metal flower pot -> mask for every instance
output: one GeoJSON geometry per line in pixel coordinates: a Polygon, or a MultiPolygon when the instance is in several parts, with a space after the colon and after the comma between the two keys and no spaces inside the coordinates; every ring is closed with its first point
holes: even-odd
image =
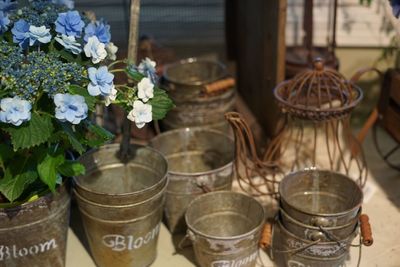
{"type": "Polygon", "coordinates": [[[118,160],[119,143],[102,147],[86,154],[80,159],[87,169],[86,175],[75,178],[75,193],[93,258],[99,267],[123,267],[127,266],[136,267],[149,266],[155,259],[157,253],[156,249],[165,196],[165,191],[167,184],[167,162],[161,154],[149,147],[131,146],[134,153],[131,159],[125,165],[118,160]]]}
{"type": "Polygon", "coordinates": [[[202,194],[208,191],[227,190],[231,188],[233,173],[234,147],[233,140],[226,135],[215,130],[199,128],[185,128],[166,132],[156,137],[152,140],[150,145],[165,155],[169,165],[169,184],[167,188],[165,211],[166,218],[168,226],[171,232],[176,233],[184,233],[186,229],[184,218],[185,211],[188,205],[197,195],[202,194]]]}
{"type": "Polygon", "coordinates": [[[228,76],[224,65],[216,61],[196,59],[197,58],[190,58],[165,66],[162,82],[163,86],[167,89],[176,106],[176,107],[169,112],[163,121],[163,125],[168,129],[201,126],[219,130],[227,133],[230,129],[228,124],[225,120],[224,115],[227,111],[232,111],[235,103],[235,90],[231,87],[226,88],[222,91],[216,93],[210,94],[205,93],[205,87],[211,84],[222,80],[228,76]]]}
{"type": "Polygon", "coordinates": [[[9,267],[20,267],[24,266],[37,267],[49,266],[60,267],[65,266],[65,258],[70,209],[70,195],[66,183],[57,189],[56,193],[50,193],[34,201],[10,208],[4,208],[0,209],[0,266],[9,267]]]}
{"type": "Polygon", "coordinates": [[[198,197],[189,204],[185,217],[188,228],[188,235],[192,242],[197,262],[202,267],[238,266],[245,267],[252,267],[256,265],[256,261],[258,254],[258,247],[265,219],[265,213],[261,204],[254,199],[244,194],[226,191],[219,191],[206,194],[198,197]]]}

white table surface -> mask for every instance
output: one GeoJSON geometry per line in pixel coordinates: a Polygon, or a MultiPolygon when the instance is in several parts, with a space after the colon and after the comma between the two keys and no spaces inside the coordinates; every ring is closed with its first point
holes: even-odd
{"type": "MultiPolygon", "coordinates": [[[[363,247],[361,267],[400,267],[400,173],[389,168],[378,155],[371,141],[371,137],[369,136],[364,144],[364,148],[367,158],[370,171],[368,187],[373,193],[370,198],[366,193],[366,201],[363,205],[363,212],[369,215],[373,230],[374,244],[370,247],[363,247]]],[[[194,266],[192,253],[190,249],[185,249],[186,257],[180,254],[175,254],[175,249],[169,233],[165,226],[161,226],[160,235],[158,245],[158,257],[152,266],[157,267],[187,267],[194,266]]],[[[67,251],[67,267],[94,267],[96,266],[78,237],[81,236],[83,232],[78,233],[78,236],[70,228],[69,233],[67,251]]],[[[355,267],[358,256],[358,248],[352,248],[349,261],[347,261],[347,267],[355,267]]],[[[262,258],[265,266],[274,266],[272,262],[264,252],[261,252],[262,258]]]]}

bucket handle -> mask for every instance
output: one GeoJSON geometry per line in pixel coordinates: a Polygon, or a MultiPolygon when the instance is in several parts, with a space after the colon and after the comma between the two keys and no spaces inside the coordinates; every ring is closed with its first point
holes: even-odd
{"type": "MultiPolygon", "coordinates": [[[[179,241],[178,246],[177,248],[181,251],[183,251],[185,248],[193,246],[194,236],[194,235],[188,228],[186,235],[179,241]],[[184,245],[187,240],[190,240],[191,242],[185,245],[184,245]]],[[[178,253],[177,251],[176,253],[178,253]]]]}
{"type": "Polygon", "coordinates": [[[235,86],[236,83],[234,79],[230,77],[228,78],[227,78],[213,82],[204,86],[203,93],[210,95],[217,94],[221,92],[229,89],[235,86]]]}
{"type": "Polygon", "coordinates": [[[365,214],[361,214],[363,215],[360,215],[360,224],[361,236],[362,244],[366,246],[371,246],[373,243],[372,230],[371,226],[369,222],[369,216],[365,214]]]}
{"type": "Polygon", "coordinates": [[[203,182],[204,183],[195,183],[197,187],[201,189],[203,192],[204,193],[208,193],[212,192],[212,190],[208,185],[203,182]]]}

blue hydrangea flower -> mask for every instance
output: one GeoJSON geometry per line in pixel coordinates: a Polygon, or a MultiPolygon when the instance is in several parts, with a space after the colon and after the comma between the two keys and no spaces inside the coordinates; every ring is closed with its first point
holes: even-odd
{"type": "Polygon", "coordinates": [[[137,68],[137,71],[149,78],[150,78],[153,83],[157,83],[157,79],[156,71],[155,66],[156,68],[156,63],[157,62],[153,61],[147,57],[144,59],[143,59],[137,68]]]}
{"type": "Polygon", "coordinates": [[[75,36],[80,37],[82,30],[85,25],[78,11],[69,11],[65,13],[60,13],[55,23],[56,27],[56,32],[62,34],[64,34],[68,36],[75,36]]]}
{"type": "Polygon", "coordinates": [[[32,46],[38,41],[39,42],[45,44],[45,43],[49,43],[51,40],[51,38],[50,29],[48,29],[44,26],[39,27],[33,26],[31,25],[29,29],[29,45],[32,46]]]}
{"type": "Polygon", "coordinates": [[[31,110],[32,106],[31,106],[30,102],[19,98],[17,96],[13,98],[5,98],[0,101],[0,121],[4,123],[10,123],[16,126],[22,125],[22,123],[31,119],[31,110]]]}
{"type": "Polygon", "coordinates": [[[2,34],[8,30],[8,26],[10,23],[10,21],[7,15],[2,11],[0,11],[0,34],[2,34]]]}
{"type": "Polygon", "coordinates": [[[390,5],[391,3],[393,15],[397,18],[399,18],[400,14],[400,0],[390,0],[390,5]]]}
{"type": "Polygon", "coordinates": [[[96,36],[101,43],[107,44],[111,41],[110,25],[104,23],[100,21],[96,21],[96,22],[89,23],[85,28],[85,34],[84,38],[85,42],[88,42],[88,38],[94,36],[96,36]]]}
{"type": "Polygon", "coordinates": [[[81,45],[81,44],[77,42],[74,36],[68,36],[63,34],[60,36],[55,37],[55,40],[59,43],[67,50],[71,52],[76,55],[81,53],[82,50],[81,45]]]}
{"type": "Polygon", "coordinates": [[[87,117],[88,107],[83,96],[79,95],[73,95],[66,93],[68,94],[56,94],[54,97],[54,102],[56,106],[55,113],[56,118],[63,122],[67,121],[73,124],[78,124],[87,117]]]}
{"type": "Polygon", "coordinates": [[[74,7],[74,1],[72,0],[52,0],[52,3],[59,5],[61,5],[65,6],[69,9],[73,9],[74,7]]]}
{"type": "Polygon", "coordinates": [[[18,5],[19,4],[15,1],[11,0],[0,0],[0,11],[3,11],[4,13],[8,13],[16,9],[18,5]]]}
{"type": "Polygon", "coordinates": [[[103,95],[101,96],[106,96],[110,95],[112,90],[114,87],[113,81],[114,77],[113,73],[108,72],[107,66],[103,66],[98,69],[91,67],[88,70],[88,74],[90,81],[89,85],[88,86],[88,91],[90,95],[94,96],[103,95]]]}
{"type": "Polygon", "coordinates": [[[13,41],[14,43],[18,43],[21,48],[25,48],[28,46],[29,36],[30,38],[29,31],[30,26],[25,20],[21,19],[14,24],[14,25],[11,31],[13,35],[13,41]]]}

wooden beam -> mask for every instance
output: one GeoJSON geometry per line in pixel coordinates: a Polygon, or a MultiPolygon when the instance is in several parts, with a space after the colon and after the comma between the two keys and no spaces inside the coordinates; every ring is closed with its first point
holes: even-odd
{"type": "MultiPolygon", "coordinates": [[[[236,18],[234,22],[230,21],[236,29],[236,33],[235,44],[228,43],[227,45],[237,47],[236,52],[238,88],[241,95],[264,129],[266,134],[271,137],[275,134],[278,118],[278,110],[276,106],[273,94],[273,88],[284,79],[285,65],[285,35],[286,13],[286,0],[226,0],[235,2],[237,3],[228,5],[236,9],[234,13],[236,18]]],[[[228,14],[232,14],[231,10],[228,14]]]]}

